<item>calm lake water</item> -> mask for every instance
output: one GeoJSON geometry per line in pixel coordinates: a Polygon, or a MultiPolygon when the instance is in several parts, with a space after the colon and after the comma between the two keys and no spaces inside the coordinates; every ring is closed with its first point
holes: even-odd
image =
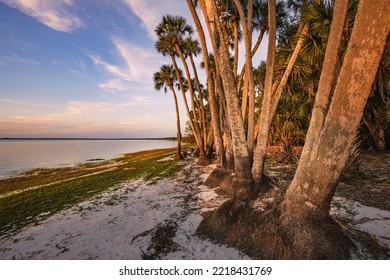
{"type": "Polygon", "coordinates": [[[127,153],[145,150],[175,147],[177,142],[168,140],[0,140],[0,179],[8,177],[33,168],[72,166],[77,163],[80,163],[95,159],[111,159],[127,153]]]}

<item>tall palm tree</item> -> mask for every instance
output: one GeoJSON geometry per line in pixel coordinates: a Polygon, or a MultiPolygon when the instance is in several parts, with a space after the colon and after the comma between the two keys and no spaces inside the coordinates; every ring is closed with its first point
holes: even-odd
{"type": "MultiPolygon", "coordinates": [[[[183,64],[188,84],[191,84],[191,78],[188,66],[186,61],[181,47],[183,42],[184,38],[192,34],[193,30],[191,26],[187,24],[184,17],[178,16],[164,15],[159,25],[156,27],[155,32],[159,38],[157,42],[157,49],[159,44],[168,45],[170,46],[170,50],[174,52],[179,56],[183,64]]],[[[198,119],[195,108],[195,98],[193,88],[189,87],[190,94],[191,98],[192,110],[192,115],[188,107],[187,113],[189,120],[189,122],[194,134],[199,152],[199,163],[204,163],[206,159],[206,155],[204,149],[203,138],[201,135],[198,119]]],[[[186,99],[184,95],[182,90],[183,99],[186,99]]],[[[174,64],[176,69],[175,62],[174,64]]]]}
{"type": "Polygon", "coordinates": [[[160,71],[154,73],[153,77],[154,85],[154,89],[159,90],[163,89],[166,94],[168,87],[173,95],[175,106],[176,113],[177,129],[177,148],[174,160],[179,160],[183,158],[181,151],[181,143],[182,137],[180,123],[180,118],[179,109],[176,92],[175,91],[175,85],[177,85],[177,79],[174,67],[173,65],[167,65],[165,64],[161,66],[160,71]]]}

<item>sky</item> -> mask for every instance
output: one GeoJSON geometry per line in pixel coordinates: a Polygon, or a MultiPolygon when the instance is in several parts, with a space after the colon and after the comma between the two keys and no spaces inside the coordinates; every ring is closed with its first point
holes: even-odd
{"type": "MultiPolygon", "coordinates": [[[[190,25],[195,26],[185,1],[179,0],[29,0],[0,0],[0,138],[7,137],[166,137],[176,136],[176,118],[172,93],[157,92],[153,87],[153,73],[159,70],[162,64],[170,63],[169,59],[162,56],[154,48],[156,37],[154,30],[165,14],[184,16],[190,25]]],[[[181,100],[180,111],[183,134],[186,120],[186,114],[181,100]]],[[[263,43],[258,60],[265,56],[263,43]]],[[[241,53],[240,57],[241,65],[245,58],[241,53]]],[[[205,84],[205,75],[201,73],[201,78],[205,84]]],[[[202,61],[199,55],[197,62],[202,61]]]]}

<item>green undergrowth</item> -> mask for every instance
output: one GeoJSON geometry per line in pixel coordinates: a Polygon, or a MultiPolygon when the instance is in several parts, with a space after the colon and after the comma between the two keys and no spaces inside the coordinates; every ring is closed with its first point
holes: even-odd
{"type": "Polygon", "coordinates": [[[68,173],[73,170],[68,168],[59,169],[35,171],[34,175],[18,178],[22,181],[31,177],[35,177],[29,184],[25,184],[23,188],[6,192],[0,193],[0,238],[11,234],[26,225],[37,221],[42,218],[52,215],[63,209],[68,208],[95,195],[103,192],[123,182],[136,179],[143,178],[148,181],[171,177],[176,174],[179,168],[176,162],[169,160],[161,160],[173,154],[173,149],[162,149],[156,150],[146,151],[128,154],[121,158],[114,160],[107,165],[107,162],[100,165],[93,166],[94,168],[79,166],[74,169],[73,176],[68,173]]]}

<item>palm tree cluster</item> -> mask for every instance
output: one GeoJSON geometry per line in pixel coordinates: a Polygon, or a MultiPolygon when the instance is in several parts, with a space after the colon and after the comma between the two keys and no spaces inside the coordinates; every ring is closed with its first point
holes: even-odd
{"type": "MultiPolygon", "coordinates": [[[[165,15],[155,30],[158,39],[155,45],[158,52],[171,58],[173,65],[164,65],[154,74],[155,89],[169,88],[174,97],[177,115],[178,141],[177,159],[181,158],[180,141],[181,137],[179,116],[175,88],[180,90],[190,126],[199,152],[199,164],[207,164],[213,148],[221,169],[225,170],[232,194],[232,198],[201,223],[201,231],[211,235],[219,235],[228,240],[234,240],[233,245],[251,244],[252,233],[245,238],[234,238],[235,227],[242,222],[255,200],[260,198],[271,187],[263,172],[268,144],[282,145],[286,160],[294,159],[292,149],[295,145],[304,145],[294,178],[287,190],[281,194],[278,205],[273,211],[278,234],[279,246],[283,247],[277,257],[296,258],[316,258],[329,256],[335,236],[330,237],[323,233],[333,227],[328,217],[331,199],[354,142],[359,125],[363,123],[361,130],[370,134],[376,148],[384,149],[389,128],[389,51],[388,45],[390,1],[352,0],[325,1],[317,0],[291,0],[287,1],[265,0],[186,0],[194,21],[199,41],[192,38],[194,31],[181,16],[165,15]],[[265,33],[268,37],[267,62],[254,61],[253,57],[258,50],[265,33]],[[207,75],[206,87],[200,83],[194,57],[201,53],[203,58],[201,66],[207,75]],[[245,62],[240,70],[238,64],[239,42],[244,41],[245,62]],[[211,51],[207,46],[205,27],[208,32],[211,51]],[[200,23],[199,12],[203,14],[205,26],[200,23]],[[177,61],[178,57],[185,71],[179,69],[177,61]]],[[[345,257],[345,249],[332,250],[339,257],[345,257]]]]}

